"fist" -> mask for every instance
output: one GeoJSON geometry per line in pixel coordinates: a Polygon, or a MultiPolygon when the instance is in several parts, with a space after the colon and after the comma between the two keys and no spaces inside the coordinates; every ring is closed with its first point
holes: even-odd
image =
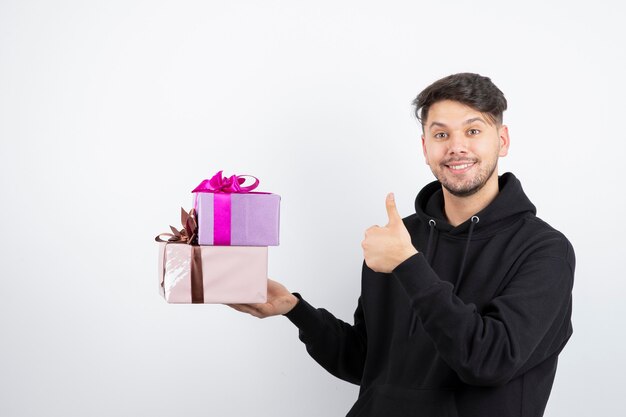
{"type": "Polygon", "coordinates": [[[398,212],[396,207],[393,193],[389,193],[386,199],[386,206],[388,217],[388,222],[386,226],[381,227],[376,225],[369,228],[365,231],[365,237],[361,244],[364,254],[365,262],[368,267],[377,272],[386,273],[390,273],[394,268],[418,251],[414,248],[412,244],[410,235],[403,222],[398,212]]]}

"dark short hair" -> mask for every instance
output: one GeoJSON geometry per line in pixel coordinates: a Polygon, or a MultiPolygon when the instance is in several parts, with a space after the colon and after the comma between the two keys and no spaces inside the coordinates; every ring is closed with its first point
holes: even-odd
{"type": "Polygon", "coordinates": [[[424,128],[424,123],[427,118],[430,107],[437,102],[444,100],[451,100],[459,102],[487,115],[491,122],[501,126],[503,119],[503,113],[507,106],[507,102],[501,90],[493,84],[490,78],[472,73],[457,73],[436,81],[419,93],[412,103],[415,107],[415,115],[424,128]]]}

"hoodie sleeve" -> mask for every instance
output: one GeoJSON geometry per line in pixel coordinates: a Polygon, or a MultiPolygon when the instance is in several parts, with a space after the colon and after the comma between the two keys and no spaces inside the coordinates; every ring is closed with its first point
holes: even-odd
{"type": "Polygon", "coordinates": [[[412,256],[396,267],[392,272],[409,296],[412,308],[435,345],[440,355],[465,383],[480,386],[496,386],[504,384],[525,372],[561,350],[571,335],[571,297],[574,269],[574,254],[570,244],[565,239],[550,244],[549,250],[542,250],[527,258],[505,288],[479,312],[474,304],[467,304],[454,294],[452,284],[439,278],[421,253],[412,256]]]}
{"type": "Polygon", "coordinates": [[[285,316],[298,327],[300,340],[304,343],[310,356],[331,374],[343,380],[356,384],[360,384],[365,360],[366,342],[366,334],[360,297],[354,316],[354,325],[350,325],[335,317],[325,309],[317,309],[313,307],[297,293],[293,294],[300,299],[297,305],[285,316]]]}

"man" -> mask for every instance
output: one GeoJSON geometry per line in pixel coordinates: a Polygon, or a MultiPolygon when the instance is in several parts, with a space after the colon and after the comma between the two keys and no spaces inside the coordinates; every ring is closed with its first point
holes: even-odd
{"type": "Polygon", "coordinates": [[[498,177],[498,158],[507,155],[510,141],[507,127],[501,121],[507,104],[503,94],[487,77],[463,72],[443,78],[423,90],[414,101],[416,114],[423,127],[422,144],[424,157],[438,181],[426,185],[416,197],[416,213],[402,219],[396,209],[392,193],[387,196],[388,225],[367,228],[362,244],[365,260],[362,273],[362,290],[352,325],[342,322],[325,310],[312,308],[302,297],[270,279],[267,304],[231,306],[236,309],[261,317],[284,314],[296,325],[310,355],[333,375],[360,386],[359,398],[347,416],[386,416],[535,417],[543,415],[555,375],[558,356],[571,335],[571,298],[575,261],[573,250],[566,237],[535,216],[536,210],[524,193],[518,179],[510,172],[498,177]]]}

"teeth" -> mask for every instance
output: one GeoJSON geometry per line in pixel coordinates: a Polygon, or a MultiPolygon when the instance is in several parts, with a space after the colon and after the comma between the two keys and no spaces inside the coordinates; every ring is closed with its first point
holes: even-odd
{"type": "Polygon", "coordinates": [[[459,165],[450,165],[449,167],[454,170],[461,170],[466,168],[472,165],[473,164],[463,164],[459,165]]]}

